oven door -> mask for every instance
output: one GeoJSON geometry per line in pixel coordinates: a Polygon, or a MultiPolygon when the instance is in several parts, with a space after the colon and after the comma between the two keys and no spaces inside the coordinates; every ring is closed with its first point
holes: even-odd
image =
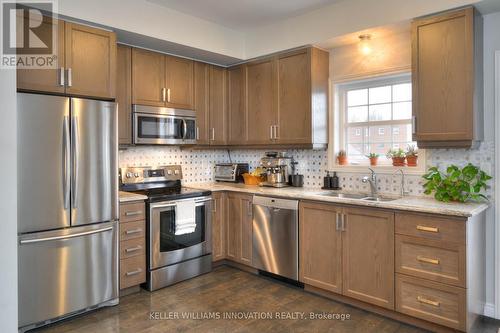
{"type": "Polygon", "coordinates": [[[169,115],[142,113],[133,113],[134,144],[176,144],[196,144],[196,122],[194,118],[188,117],[182,117],[169,115]]]}
{"type": "Polygon", "coordinates": [[[149,251],[149,268],[152,270],[194,258],[211,253],[211,212],[212,206],[211,197],[201,197],[195,199],[196,219],[196,227],[194,232],[181,235],[175,235],[176,207],[178,201],[171,201],[159,203],[154,203],[150,205],[150,216],[149,220],[150,226],[149,251]]]}

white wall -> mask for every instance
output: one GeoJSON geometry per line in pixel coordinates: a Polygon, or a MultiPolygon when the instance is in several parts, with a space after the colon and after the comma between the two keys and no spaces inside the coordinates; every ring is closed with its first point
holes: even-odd
{"type": "Polygon", "coordinates": [[[2,218],[0,222],[0,262],[2,266],[0,277],[0,332],[17,332],[17,314],[18,310],[17,301],[17,184],[16,161],[17,157],[16,150],[16,78],[14,70],[0,69],[0,110],[1,114],[0,129],[0,155],[2,159],[0,163],[0,173],[2,177],[2,185],[0,189],[0,210],[2,218]]]}
{"type": "Polygon", "coordinates": [[[244,35],[240,32],[228,28],[221,25],[178,12],[144,0],[63,0],[58,2],[59,6],[58,12],[63,15],[128,31],[176,43],[241,59],[245,58],[244,49],[244,35]]]}
{"type": "MultiPolygon", "coordinates": [[[[484,102],[485,130],[485,140],[494,141],[495,137],[494,128],[495,119],[498,115],[495,116],[495,81],[494,74],[495,70],[494,57],[495,50],[500,50],[500,12],[484,16],[484,102]]],[[[486,269],[487,279],[486,283],[487,289],[487,305],[493,305],[495,301],[494,296],[495,292],[495,277],[494,273],[500,262],[495,262],[495,219],[494,210],[490,208],[487,218],[487,225],[486,232],[487,236],[486,243],[486,269]]],[[[499,156],[495,156],[495,163],[500,163],[499,156]]],[[[491,307],[487,307],[486,311],[492,311],[491,307]]],[[[500,175],[494,175],[498,178],[500,175]]]]}
{"type": "Polygon", "coordinates": [[[420,16],[477,2],[478,0],[381,0],[374,1],[359,0],[347,0],[302,15],[269,25],[256,28],[246,32],[246,57],[250,58],[282,50],[309,44],[321,44],[327,40],[349,33],[408,20],[420,16]]]}

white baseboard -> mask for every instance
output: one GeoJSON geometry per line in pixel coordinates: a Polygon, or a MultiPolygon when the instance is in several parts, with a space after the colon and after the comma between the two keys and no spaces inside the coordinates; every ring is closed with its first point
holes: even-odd
{"type": "Polygon", "coordinates": [[[484,316],[488,317],[495,318],[495,305],[491,303],[486,303],[484,306],[484,316]]]}

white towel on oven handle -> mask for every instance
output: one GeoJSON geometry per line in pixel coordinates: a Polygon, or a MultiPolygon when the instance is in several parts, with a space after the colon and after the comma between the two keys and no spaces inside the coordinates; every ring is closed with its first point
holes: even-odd
{"type": "Polygon", "coordinates": [[[196,230],[196,208],[194,199],[189,200],[183,200],[176,203],[175,231],[175,235],[180,235],[192,233],[196,230]]]}

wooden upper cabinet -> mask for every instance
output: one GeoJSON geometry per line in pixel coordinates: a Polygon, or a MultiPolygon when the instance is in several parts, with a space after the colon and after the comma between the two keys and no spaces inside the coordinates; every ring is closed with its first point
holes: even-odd
{"type": "Polygon", "coordinates": [[[213,204],[212,211],[212,261],[217,261],[226,258],[226,254],[225,213],[225,194],[221,192],[217,192],[212,195],[213,199],[212,206],[213,204]]]}
{"type": "Polygon", "coordinates": [[[272,142],[274,137],[274,126],[276,122],[276,95],[275,62],[273,58],[270,58],[246,64],[246,76],[247,78],[245,95],[247,108],[247,118],[248,140],[248,144],[268,144],[272,142]]]}
{"type": "Polygon", "coordinates": [[[209,123],[209,75],[210,65],[199,62],[195,62],[194,67],[194,107],[196,114],[197,127],[196,137],[198,145],[208,145],[210,142],[209,132],[210,134],[209,123]]]}
{"type": "Polygon", "coordinates": [[[38,28],[37,33],[44,34],[48,34],[52,33],[52,29],[56,29],[57,33],[57,39],[54,45],[52,46],[56,48],[57,60],[57,67],[53,69],[17,69],[17,87],[19,90],[61,93],[65,93],[65,78],[64,39],[64,31],[65,23],[66,22],[49,17],[45,17],[42,25],[38,28]]]}
{"type": "Polygon", "coordinates": [[[323,204],[308,202],[301,202],[299,206],[300,211],[299,232],[300,257],[299,272],[299,280],[306,284],[327,290],[338,293],[342,293],[342,233],[338,228],[337,221],[342,211],[340,207],[329,204],[323,204]]]}
{"type": "Polygon", "coordinates": [[[277,64],[278,76],[278,107],[276,137],[278,143],[310,143],[312,138],[311,111],[311,82],[310,49],[304,49],[297,52],[278,56],[277,64]]]}
{"type": "Polygon", "coordinates": [[[343,294],[347,296],[390,309],[394,309],[394,213],[365,208],[344,208],[344,216],[342,246],[343,264],[343,294]]]}
{"type": "Polygon", "coordinates": [[[65,27],[65,63],[68,70],[66,93],[74,95],[88,96],[102,98],[115,98],[116,66],[116,37],[115,33],[82,25],[66,22],[65,27]]]}
{"type": "Polygon", "coordinates": [[[215,66],[210,66],[209,77],[209,124],[210,134],[209,132],[210,142],[213,145],[222,145],[226,144],[227,101],[226,96],[226,70],[223,68],[215,66]]]}
{"type": "Polygon", "coordinates": [[[132,144],[132,135],[131,92],[131,57],[132,51],[130,47],[122,45],[118,45],[117,50],[117,65],[116,88],[116,101],[118,105],[118,128],[119,144],[132,144]]]}
{"type": "Polygon", "coordinates": [[[482,68],[482,17],[471,7],[434,16],[414,20],[412,24],[412,69],[413,93],[414,138],[420,147],[470,147],[476,140],[482,140],[482,68]]]}
{"type": "Polygon", "coordinates": [[[167,90],[167,94],[165,106],[171,108],[190,109],[194,109],[194,61],[192,60],[169,56],[165,56],[165,87],[167,90]]]}
{"type": "Polygon", "coordinates": [[[132,51],[132,103],[136,104],[154,106],[164,106],[166,98],[165,77],[165,62],[164,55],[150,51],[134,48],[132,51]]]}
{"type": "Polygon", "coordinates": [[[227,76],[228,120],[227,132],[228,130],[228,144],[232,145],[245,144],[248,140],[247,114],[245,101],[246,71],[245,64],[227,69],[227,76]]]}

